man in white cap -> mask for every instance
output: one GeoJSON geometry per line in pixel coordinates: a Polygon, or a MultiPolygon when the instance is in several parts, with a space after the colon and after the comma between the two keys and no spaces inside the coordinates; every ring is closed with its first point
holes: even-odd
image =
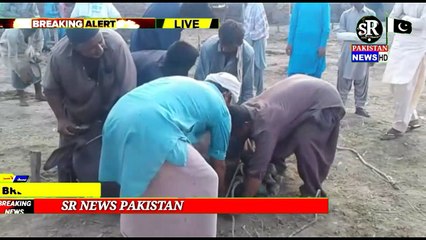
{"type": "MultiPolygon", "coordinates": [[[[120,197],[147,197],[151,196],[180,197],[212,197],[223,196],[227,193],[224,182],[226,169],[225,160],[231,128],[231,118],[227,107],[233,99],[238,99],[240,86],[237,79],[226,74],[219,73],[204,81],[198,81],[189,77],[179,76],[163,77],[145,84],[129,92],[118,100],[107,117],[103,130],[103,137],[99,176],[99,181],[114,182],[120,183],[121,189],[120,197]],[[211,142],[208,152],[213,169],[193,146],[206,131],[211,132],[211,142]],[[223,82],[223,76],[228,78],[223,82]]],[[[122,216],[121,223],[122,234],[126,236],[216,236],[216,214],[209,214],[198,217],[172,214],[156,217],[132,214],[122,216]],[[190,227],[203,225],[203,220],[209,226],[215,226],[209,230],[204,231],[202,227],[189,231],[190,227]],[[165,228],[158,228],[160,224],[165,228]]]]}

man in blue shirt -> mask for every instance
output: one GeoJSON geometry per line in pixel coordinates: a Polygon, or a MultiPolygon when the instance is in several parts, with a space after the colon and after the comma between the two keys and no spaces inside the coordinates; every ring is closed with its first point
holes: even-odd
{"type": "MultiPolygon", "coordinates": [[[[209,3],[152,3],[147,9],[142,17],[147,18],[212,18],[213,14],[208,4],[209,3]]],[[[138,29],[132,33],[130,47],[131,52],[146,50],[167,50],[170,45],[179,40],[180,40],[182,29],[138,29]]]]}
{"type": "Polygon", "coordinates": [[[137,86],[141,85],[161,77],[177,75],[182,76],[188,76],[188,72],[195,63],[198,56],[198,50],[187,42],[181,41],[177,41],[171,45],[167,51],[163,50],[146,50],[134,52],[132,54],[137,70],[137,86]]]}
{"type": "Polygon", "coordinates": [[[330,30],[330,4],[326,3],[295,3],[292,9],[287,43],[286,52],[290,57],[288,67],[288,76],[295,74],[304,74],[318,78],[322,78],[321,77],[326,68],[326,48],[330,30]]]}
{"type": "MultiPolygon", "coordinates": [[[[188,147],[196,143],[205,133],[210,132],[211,136],[209,151],[210,161],[219,178],[219,195],[224,196],[226,192],[225,182],[225,173],[226,169],[225,160],[231,128],[231,121],[229,112],[227,108],[231,100],[239,97],[240,84],[236,78],[227,73],[210,74],[205,81],[199,81],[183,76],[174,76],[161,78],[143,85],[131,91],[122,97],[114,106],[108,116],[103,129],[103,138],[99,174],[99,180],[107,182],[117,182],[121,187],[120,197],[139,197],[143,195],[162,166],[166,163],[181,167],[185,167],[188,160],[188,147]]],[[[178,187],[182,187],[179,182],[173,182],[178,187]]]]}

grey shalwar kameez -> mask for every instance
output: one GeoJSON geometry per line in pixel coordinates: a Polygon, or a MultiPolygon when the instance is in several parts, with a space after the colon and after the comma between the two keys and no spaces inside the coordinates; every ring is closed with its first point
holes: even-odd
{"type": "MultiPolygon", "coordinates": [[[[344,41],[342,48],[342,53],[338,62],[338,71],[337,88],[344,103],[346,103],[348,95],[352,87],[352,82],[354,85],[354,89],[355,103],[356,107],[363,108],[367,102],[369,78],[369,71],[370,63],[356,62],[352,62],[351,57],[351,44],[360,44],[360,42],[344,41]]],[[[340,19],[340,26],[338,32],[351,32],[355,33],[358,21],[364,16],[375,16],[375,12],[365,7],[360,11],[359,11],[353,7],[343,12],[340,19]]]]}
{"type": "Polygon", "coordinates": [[[303,195],[315,196],[317,190],[322,190],[321,185],[327,175],[335,155],[339,130],[339,124],[345,113],[344,107],[340,97],[334,86],[328,83],[306,75],[297,74],[277,83],[260,95],[243,104],[249,110],[254,124],[251,139],[255,144],[255,151],[250,159],[245,164],[247,174],[253,177],[263,178],[268,168],[269,163],[274,163],[295,153],[297,159],[298,171],[304,183],[300,190],[303,195]]]}

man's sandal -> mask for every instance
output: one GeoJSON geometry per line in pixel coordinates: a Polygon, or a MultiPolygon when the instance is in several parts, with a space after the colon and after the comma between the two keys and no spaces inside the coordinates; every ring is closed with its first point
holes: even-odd
{"type": "Polygon", "coordinates": [[[413,130],[421,127],[420,123],[418,119],[410,121],[408,127],[407,131],[411,131],[413,130]]]}
{"type": "Polygon", "coordinates": [[[390,128],[392,129],[388,130],[385,134],[380,137],[380,140],[392,140],[400,137],[403,136],[403,133],[393,128],[390,128]]]}

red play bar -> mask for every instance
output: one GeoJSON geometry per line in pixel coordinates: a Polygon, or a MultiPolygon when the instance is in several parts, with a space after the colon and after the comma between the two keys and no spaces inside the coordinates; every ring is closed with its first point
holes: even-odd
{"type": "Polygon", "coordinates": [[[155,18],[124,18],[120,20],[130,21],[129,20],[134,22],[139,25],[139,28],[155,28],[156,26],[156,22],[155,18]]]}
{"type": "Polygon", "coordinates": [[[8,19],[4,18],[0,18],[0,29],[6,29],[13,28],[15,20],[14,18],[8,19]]]}
{"type": "Polygon", "coordinates": [[[328,214],[328,198],[181,198],[112,198],[90,199],[50,199],[33,199],[33,210],[35,214],[134,214],[180,214],[184,213],[199,214],[213,213],[224,214],[328,214]]]}

